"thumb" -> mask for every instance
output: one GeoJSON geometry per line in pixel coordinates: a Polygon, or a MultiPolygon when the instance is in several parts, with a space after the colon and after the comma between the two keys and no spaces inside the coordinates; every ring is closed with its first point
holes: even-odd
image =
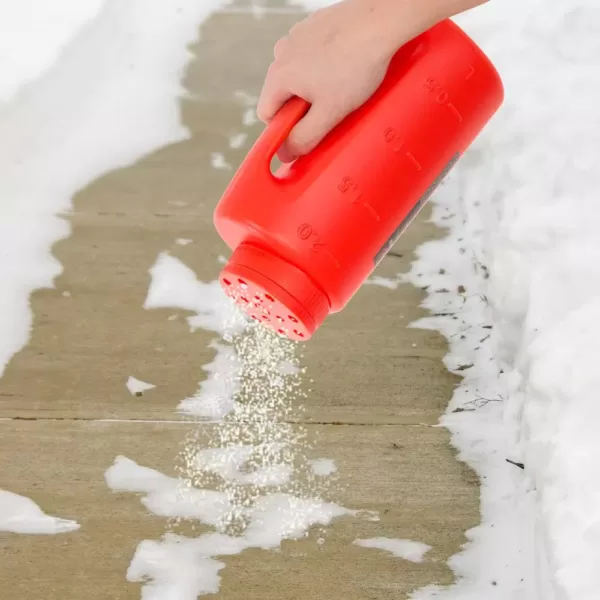
{"type": "Polygon", "coordinates": [[[284,153],[295,158],[305,155],[312,151],[322,140],[344,117],[330,105],[322,103],[312,105],[310,109],[302,120],[293,129],[284,146],[284,153]]]}

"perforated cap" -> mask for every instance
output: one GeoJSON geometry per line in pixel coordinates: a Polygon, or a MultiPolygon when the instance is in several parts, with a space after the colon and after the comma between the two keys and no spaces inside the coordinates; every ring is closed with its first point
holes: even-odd
{"type": "Polygon", "coordinates": [[[270,252],[248,244],[242,244],[235,251],[220,275],[221,284],[228,296],[232,298],[255,320],[285,336],[298,341],[308,340],[329,314],[330,304],[327,297],[303,271],[282,258],[270,252]]]}

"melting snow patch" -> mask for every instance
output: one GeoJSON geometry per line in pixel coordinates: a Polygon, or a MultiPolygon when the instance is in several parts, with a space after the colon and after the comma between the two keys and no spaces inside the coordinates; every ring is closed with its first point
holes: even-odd
{"type": "Polygon", "coordinates": [[[315,475],[323,477],[327,477],[337,472],[337,467],[332,459],[327,459],[323,458],[319,459],[310,461],[311,466],[313,471],[315,475]]]}
{"type": "MultiPolygon", "coordinates": [[[[197,313],[187,319],[192,330],[199,328],[220,333],[225,336],[241,331],[247,326],[246,320],[236,310],[224,293],[218,281],[208,283],[200,282],[193,271],[178,259],[162,252],[151,270],[151,285],[144,305],[146,309],[161,308],[179,308],[197,313]]],[[[214,360],[202,368],[208,373],[208,377],[200,383],[197,393],[181,402],[178,409],[185,414],[211,420],[219,420],[232,411],[235,405],[233,398],[238,388],[235,375],[239,369],[239,363],[232,348],[228,345],[214,340],[210,346],[217,351],[214,360]]]]}
{"type": "Polygon", "coordinates": [[[11,492],[0,490],[0,531],[22,534],[43,534],[50,535],[71,532],[77,530],[81,527],[77,522],[46,515],[36,503],[30,499],[11,492]]]}
{"type": "Polygon", "coordinates": [[[389,289],[393,290],[397,289],[400,283],[399,279],[394,279],[378,276],[373,276],[364,283],[367,285],[377,285],[389,289]]]}
{"type": "MultiPolygon", "coordinates": [[[[128,581],[144,582],[143,598],[159,600],[166,597],[182,600],[195,600],[199,595],[214,594],[219,590],[220,580],[219,572],[225,565],[216,559],[222,556],[237,554],[249,548],[278,549],[283,541],[301,538],[315,525],[328,525],[332,520],[353,513],[339,506],[314,499],[298,498],[286,493],[267,494],[261,497],[251,506],[237,506],[226,492],[188,488],[179,480],[142,466],[124,457],[118,457],[105,474],[107,485],[115,491],[143,493],[142,502],[153,514],[167,517],[195,519],[218,530],[194,539],[168,534],[158,541],[147,540],[140,543],[127,573],[128,581]],[[228,535],[219,531],[232,514],[245,517],[247,526],[241,535],[228,535]]],[[[240,447],[227,450],[221,453],[210,450],[200,454],[206,468],[236,481],[240,474],[239,470],[249,457],[252,449],[240,447]]],[[[260,485],[273,483],[264,480],[260,485]]]]}
{"type": "Polygon", "coordinates": [[[205,365],[201,368],[208,373],[208,377],[201,382],[197,391],[194,395],[181,401],[178,408],[184,414],[210,420],[220,420],[235,409],[234,396],[239,387],[237,380],[237,374],[239,370],[239,361],[231,347],[222,343],[214,341],[209,346],[217,351],[215,357],[211,363],[205,365]]]}
{"type": "Polygon", "coordinates": [[[416,563],[422,562],[426,553],[431,550],[431,546],[422,543],[404,539],[394,539],[382,537],[356,540],[353,544],[366,548],[380,549],[388,552],[399,558],[416,563]]]}
{"type": "Polygon", "coordinates": [[[152,469],[140,466],[133,461],[121,456],[116,459],[114,464],[105,474],[105,479],[109,487],[115,491],[143,493],[142,503],[155,515],[174,518],[179,517],[189,519],[195,519],[207,525],[216,526],[223,521],[230,510],[231,506],[227,496],[217,491],[194,489],[186,489],[178,478],[172,478],[152,469]]]}
{"type": "Polygon", "coordinates": [[[211,154],[211,166],[216,169],[222,169],[231,170],[232,168],[230,164],[226,160],[223,154],[215,152],[211,154]]]}
{"type": "Polygon", "coordinates": [[[292,473],[292,465],[280,463],[270,464],[256,469],[250,472],[243,470],[254,454],[266,455],[279,453],[282,449],[281,445],[273,444],[269,445],[265,444],[261,447],[254,445],[234,445],[224,448],[210,448],[198,451],[195,457],[196,464],[195,468],[218,475],[226,481],[234,481],[240,485],[282,486],[290,480],[292,473]]]}
{"type": "Polygon", "coordinates": [[[235,95],[236,98],[245,108],[242,119],[243,126],[250,127],[258,123],[258,120],[256,112],[256,107],[258,102],[258,98],[251,95],[244,91],[238,90],[235,95]]]}
{"type": "Polygon", "coordinates": [[[247,108],[244,112],[242,120],[244,126],[249,127],[253,126],[254,124],[258,123],[258,119],[256,115],[256,108],[247,108]]]}
{"type": "Polygon", "coordinates": [[[183,462],[179,477],[170,477],[120,456],[106,472],[106,482],[114,491],[142,493],[141,502],[154,514],[175,520],[192,519],[212,528],[214,532],[192,539],[169,534],[157,541],[144,541],[139,545],[128,572],[128,580],[144,582],[143,599],[169,597],[186,600],[218,592],[223,564],[218,558],[253,548],[279,550],[282,541],[303,538],[314,525],[326,526],[335,518],[359,513],[319,499],[326,485],[322,478],[311,477],[314,468],[324,475],[335,470],[333,462],[323,459],[312,465],[304,457],[303,433],[285,420],[302,396],[301,373],[294,352],[295,346],[262,327],[252,327],[226,297],[218,282],[203,283],[180,261],[163,252],[151,270],[151,281],[145,308],[181,308],[195,313],[189,320],[192,330],[198,326],[221,335],[210,344],[217,351],[214,361],[203,368],[209,373],[195,396],[184,400],[178,408],[188,414],[213,420],[210,429],[198,429],[185,440],[180,457],[183,462]],[[312,488],[303,488],[305,480],[312,488]]]}
{"type": "Polygon", "coordinates": [[[147,391],[156,387],[155,385],[148,383],[142,381],[131,376],[127,379],[126,385],[129,391],[132,395],[139,396],[143,395],[143,392],[147,391]]]}
{"type": "Polygon", "coordinates": [[[246,322],[240,315],[239,319],[232,303],[227,298],[218,281],[208,283],[200,282],[193,271],[182,262],[166,253],[161,253],[155,264],[150,270],[151,282],[144,308],[148,309],[167,308],[177,308],[195,312],[194,316],[187,318],[192,330],[199,328],[220,333],[242,330],[246,322]]]}
{"type": "Polygon", "coordinates": [[[238,149],[242,147],[248,138],[248,134],[244,133],[241,133],[230,136],[229,143],[230,148],[234,149],[238,149]]]}
{"type": "Polygon", "coordinates": [[[270,494],[262,497],[250,512],[251,518],[245,534],[251,547],[266,548],[278,548],[282,541],[288,539],[298,539],[304,536],[312,526],[317,525],[325,526],[330,524],[333,519],[354,514],[353,512],[335,504],[328,503],[315,499],[295,497],[289,494],[270,494]]]}
{"type": "Polygon", "coordinates": [[[219,590],[221,580],[219,573],[226,565],[213,557],[237,554],[248,548],[245,540],[215,533],[192,539],[167,533],[160,541],[146,540],[139,544],[127,573],[127,581],[144,583],[143,600],[164,600],[169,597],[175,600],[197,600],[198,596],[216,594],[219,590]]]}

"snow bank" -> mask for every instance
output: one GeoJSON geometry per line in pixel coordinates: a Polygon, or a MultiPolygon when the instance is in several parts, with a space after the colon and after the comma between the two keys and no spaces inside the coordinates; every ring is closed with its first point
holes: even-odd
{"type": "Polygon", "coordinates": [[[422,589],[413,598],[459,599],[588,600],[600,598],[600,479],[600,404],[597,399],[600,377],[596,364],[600,351],[600,236],[598,230],[600,174],[597,164],[600,147],[600,86],[598,60],[600,53],[600,5],[594,0],[532,0],[526,4],[513,0],[490,4],[457,19],[494,59],[506,84],[506,106],[435,197],[434,222],[449,228],[449,238],[424,245],[408,279],[430,291],[425,304],[440,316],[423,320],[418,326],[442,329],[452,343],[446,365],[464,377],[444,418],[462,455],[482,476],[482,525],[469,533],[471,543],[451,563],[461,581],[451,590],[422,589]]]}
{"type": "Polygon", "coordinates": [[[180,123],[178,97],[183,94],[180,82],[190,56],[187,45],[196,39],[200,22],[220,1],[172,0],[107,0],[102,4],[92,0],[48,3],[30,1],[3,7],[0,31],[3,71],[1,75],[0,100],[13,99],[0,107],[0,196],[0,280],[3,292],[0,296],[0,375],[13,354],[26,344],[31,321],[28,299],[32,290],[50,286],[62,268],[50,254],[52,244],[69,234],[68,224],[55,215],[70,209],[72,196],[82,187],[107,171],[130,164],[152,150],[187,137],[188,133],[180,123]],[[27,37],[19,38],[24,30],[30,31],[27,37]],[[13,48],[24,50],[18,57],[13,48]],[[4,72],[4,61],[10,66],[4,72]],[[9,49],[11,58],[5,61],[9,49]]]}
{"type": "Polygon", "coordinates": [[[22,86],[37,79],[57,61],[62,51],[73,39],[82,27],[98,15],[104,0],[54,0],[50,3],[46,0],[22,0],[2,7],[2,18],[0,22],[0,63],[2,67],[0,78],[0,102],[6,102],[12,99],[22,86]]]}

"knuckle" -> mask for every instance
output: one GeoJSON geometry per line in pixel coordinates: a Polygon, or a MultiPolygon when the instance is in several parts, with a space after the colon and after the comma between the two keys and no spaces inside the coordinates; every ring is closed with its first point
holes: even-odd
{"type": "Polygon", "coordinates": [[[273,52],[276,60],[283,56],[289,44],[286,37],[280,39],[275,43],[273,52]]]}
{"type": "Polygon", "coordinates": [[[274,86],[281,85],[285,77],[286,70],[284,65],[281,60],[276,60],[272,62],[267,71],[266,80],[270,86],[274,86]]]}
{"type": "Polygon", "coordinates": [[[297,22],[290,28],[289,33],[288,35],[292,35],[296,34],[302,30],[304,28],[305,24],[305,20],[302,20],[297,22]]]}
{"type": "Polygon", "coordinates": [[[280,66],[277,60],[273,61],[273,63],[272,61],[267,70],[266,76],[266,80],[268,81],[275,77],[278,73],[280,69],[280,66]]]}

